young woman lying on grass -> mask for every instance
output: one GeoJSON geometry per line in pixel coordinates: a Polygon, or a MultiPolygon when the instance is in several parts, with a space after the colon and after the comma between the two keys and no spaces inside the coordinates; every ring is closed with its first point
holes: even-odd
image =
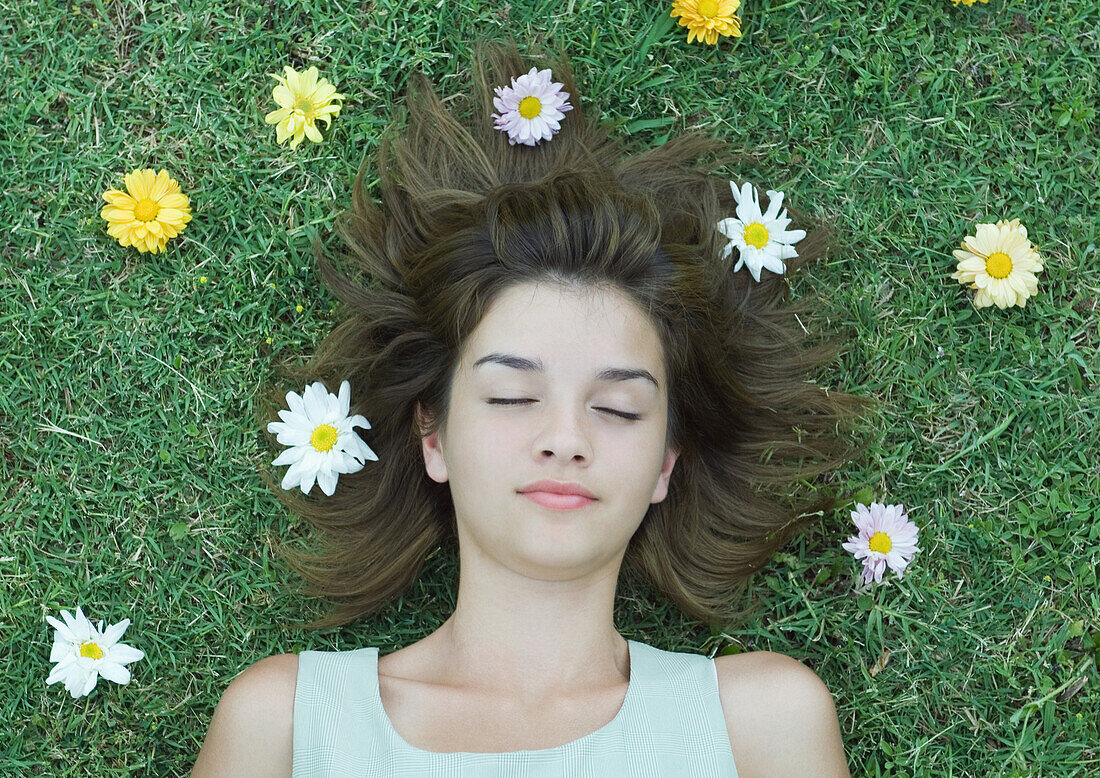
{"type": "Polygon", "coordinates": [[[216,709],[192,775],[396,776],[400,775],[617,776],[848,776],[833,698],[817,674],[794,658],[763,650],[713,657],[661,649],[621,636],[612,617],[620,574],[647,581],[687,613],[711,624],[729,624],[744,614],[735,605],[754,572],[836,498],[792,499],[796,488],[862,452],[839,434],[868,401],[815,387],[806,378],[840,351],[837,343],[807,345],[813,300],[790,306],[782,270],[799,268],[829,248],[821,230],[796,213],[793,222],[810,228],[795,252],[780,253],[774,213],[740,229],[772,254],[761,276],[760,256],[735,245],[717,226],[744,198],[711,170],[736,159],[720,141],[689,132],[651,150],[634,151],[582,112],[569,63],[560,53],[552,68],[555,86],[510,44],[479,43],[473,51],[474,111],[449,113],[422,75],[411,79],[404,133],[383,140],[378,157],[382,209],[365,192],[361,168],[341,231],[360,280],[318,257],[325,284],[343,303],[343,317],[306,366],[282,368],[289,380],[350,386],[350,409],[371,421],[361,434],[378,458],[342,476],[332,494],[310,497],[270,487],[328,541],[317,554],[280,547],[285,559],[333,609],[306,628],[341,626],[380,610],[412,585],[429,555],[441,548],[458,554],[457,604],[451,616],[429,636],[384,656],[376,647],[274,655],[253,663],[230,683],[216,709]]]}

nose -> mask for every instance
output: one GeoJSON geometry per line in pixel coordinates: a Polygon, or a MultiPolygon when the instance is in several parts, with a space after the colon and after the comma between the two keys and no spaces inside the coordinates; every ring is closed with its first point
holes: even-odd
{"type": "Polygon", "coordinates": [[[548,403],[542,425],[534,443],[536,454],[539,458],[548,456],[571,462],[577,460],[585,462],[591,459],[591,445],[584,427],[585,420],[583,407],[579,412],[575,407],[561,404],[554,406],[548,403]]]}

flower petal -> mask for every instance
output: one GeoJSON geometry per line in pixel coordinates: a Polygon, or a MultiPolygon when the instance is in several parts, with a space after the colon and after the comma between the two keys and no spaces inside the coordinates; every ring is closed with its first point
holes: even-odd
{"type": "Polygon", "coordinates": [[[149,198],[159,203],[161,198],[170,193],[173,183],[171,177],[166,170],[162,169],[157,174],[153,184],[150,188],[149,198]]]}
{"type": "Polygon", "coordinates": [[[136,202],[147,198],[149,189],[144,173],[153,171],[139,170],[126,174],[124,177],[127,191],[136,202]]]}
{"type": "Polygon", "coordinates": [[[128,684],[131,679],[131,674],[128,668],[118,663],[108,661],[104,661],[99,666],[97,672],[108,680],[124,685],[128,684]]]}
{"type": "Polygon", "coordinates": [[[284,109],[288,110],[292,109],[296,101],[293,94],[287,86],[280,84],[273,88],[272,93],[273,99],[284,109]]]}
{"type": "Polygon", "coordinates": [[[315,90],[317,85],[318,69],[314,66],[310,66],[301,76],[299,80],[299,86],[298,90],[299,94],[305,97],[310,97],[315,90]]]}
{"type": "Polygon", "coordinates": [[[271,112],[265,115],[265,123],[272,124],[282,121],[289,115],[291,109],[284,107],[271,112]]]}

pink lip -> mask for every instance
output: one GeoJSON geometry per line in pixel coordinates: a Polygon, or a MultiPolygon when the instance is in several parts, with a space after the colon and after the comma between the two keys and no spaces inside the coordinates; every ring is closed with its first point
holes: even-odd
{"type": "Polygon", "coordinates": [[[579,509],[597,501],[579,494],[561,494],[539,491],[522,492],[522,495],[547,508],[563,510],[579,509]]]}
{"type": "Polygon", "coordinates": [[[597,496],[581,484],[573,482],[561,482],[548,479],[543,479],[529,484],[519,491],[523,493],[536,491],[541,492],[560,494],[572,494],[579,495],[596,500],[597,496]]]}

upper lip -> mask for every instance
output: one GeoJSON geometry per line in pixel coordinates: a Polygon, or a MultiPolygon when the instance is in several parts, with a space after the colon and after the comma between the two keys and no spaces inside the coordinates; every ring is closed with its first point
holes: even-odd
{"type": "Polygon", "coordinates": [[[596,499],[596,495],[579,483],[571,482],[562,482],[545,479],[528,484],[519,491],[522,493],[537,491],[561,494],[578,494],[592,499],[596,499]]]}

